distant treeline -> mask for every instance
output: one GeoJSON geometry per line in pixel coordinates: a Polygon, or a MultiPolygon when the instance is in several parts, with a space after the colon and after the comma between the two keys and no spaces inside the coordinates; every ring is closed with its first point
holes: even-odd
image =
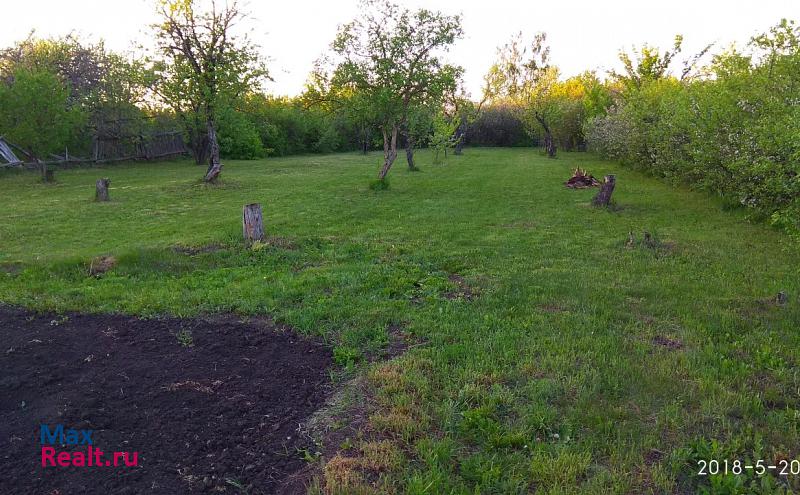
{"type": "MultiPolygon", "coordinates": [[[[178,114],[162,105],[156,105],[159,80],[144,65],[109,51],[101,44],[89,44],[74,36],[55,39],[29,38],[0,52],[0,134],[13,141],[32,145],[36,154],[43,158],[51,154],[63,154],[66,148],[72,156],[91,157],[93,143],[99,137],[115,136],[131,140],[153,133],[179,129],[185,132],[187,142],[200,163],[205,157],[203,127],[190,112],[178,114]],[[40,122],[23,122],[19,115],[31,115],[31,107],[43,115],[40,122]]],[[[346,112],[332,112],[320,105],[315,105],[304,95],[296,97],[275,97],[252,91],[226,103],[219,116],[219,140],[222,156],[231,159],[250,159],[298,154],[380,149],[381,137],[379,130],[365,125],[363,119],[346,112]]],[[[529,146],[538,144],[538,135],[527,130],[517,109],[506,101],[488,102],[470,123],[465,136],[465,143],[480,146],[529,146]]],[[[581,126],[584,119],[581,92],[564,105],[565,111],[556,133],[562,149],[580,149],[584,143],[581,126]]],[[[435,131],[431,119],[417,141],[417,146],[425,146],[435,131]]],[[[573,82],[565,82],[564,87],[574,86],[573,82]]]]}
{"type": "MultiPolygon", "coordinates": [[[[715,193],[788,230],[800,233],[800,29],[792,21],[783,21],[739,50],[732,48],[714,54],[710,48],[679,62],[681,38],[666,52],[646,45],[630,54],[620,53],[623,70],[603,80],[591,72],[563,80],[554,66],[546,65],[526,89],[526,99],[501,94],[484,95],[483,105],[472,102],[455,109],[445,99],[441,108],[420,110],[415,122],[416,147],[441,142],[441,133],[454,133],[449,145],[459,142],[479,146],[537,146],[545,135],[539,117],[549,125],[547,137],[560,150],[590,150],[661,177],[715,193]]],[[[180,129],[199,164],[206,160],[205,127],[189,110],[179,113],[156,104],[160,81],[145,65],[70,36],[58,39],[30,38],[0,52],[0,134],[12,141],[27,143],[42,157],[69,149],[71,155],[89,156],[97,136],[139,136],[180,129]],[[38,120],[22,119],[34,113],[45,116],[38,120]]],[[[249,159],[296,154],[381,149],[381,131],[357,112],[335,112],[306,94],[293,98],[272,97],[253,90],[224,101],[217,120],[221,156],[232,159],[249,159]]]]}

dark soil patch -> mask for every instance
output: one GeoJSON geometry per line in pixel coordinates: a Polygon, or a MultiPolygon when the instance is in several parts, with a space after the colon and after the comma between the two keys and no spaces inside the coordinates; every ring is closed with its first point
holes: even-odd
{"type": "Polygon", "coordinates": [[[450,274],[448,278],[450,282],[456,286],[455,290],[445,293],[444,297],[450,300],[461,299],[468,301],[474,300],[478,295],[478,291],[469,286],[465,279],[460,274],[450,274]]]}
{"type": "Polygon", "coordinates": [[[649,466],[655,464],[656,464],[660,461],[665,457],[665,453],[657,449],[651,449],[645,454],[644,458],[645,464],[649,466]]]}
{"type": "Polygon", "coordinates": [[[426,344],[426,342],[416,337],[408,332],[403,324],[391,323],[387,330],[389,339],[389,343],[382,356],[383,359],[390,359],[403,354],[411,348],[426,344]]]}
{"type": "Polygon", "coordinates": [[[394,323],[389,325],[388,331],[389,343],[384,356],[386,358],[391,358],[402,354],[407,351],[414,342],[413,337],[405,331],[404,325],[394,323]]]}
{"type": "MultiPolygon", "coordinates": [[[[310,442],[297,433],[300,425],[324,403],[329,387],[330,352],[327,348],[269,324],[268,319],[243,323],[232,318],[143,320],[118,315],[35,315],[19,310],[0,307],[0,326],[3,330],[3,343],[0,352],[0,463],[4,467],[0,481],[0,493],[82,494],[197,493],[279,493],[282,481],[306,466],[298,452],[310,442]],[[105,459],[114,451],[138,452],[138,467],[41,467],[40,428],[42,424],[93,430],[93,447],[103,450],[105,459]]],[[[55,446],[58,451],[86,451],[86,446],[55,446]]]]}
{"type": "Polygon", "coordinates": [[[103,256],[99,256],[91,260],[88,270],[89,275],[92,276],[98,277],[114,268],[118,264],[117,259],[113,256],[105,255],[103,256]]]}
{"type": "Polygon", "coordinates": [[[660,335],[656,335],[653,339],[653,344],[675,350],[683,348],[684,344],[679,340],[671,338],[666,336],[660,335]]]}

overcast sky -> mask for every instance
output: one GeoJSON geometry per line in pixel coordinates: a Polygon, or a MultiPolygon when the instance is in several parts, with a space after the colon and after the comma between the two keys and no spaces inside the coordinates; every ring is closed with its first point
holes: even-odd
{"type": "MultiPolygon", "coordinates": [[[[626,0],[519,1],[511,0],[399,0],[401,4],[413,7],[424,6],[463,16],[464,37],[450,53],[450,60],[465,67],[467,88],[478,97],[483,75],[492,62],[497,48],[518,31],[531,35],[538,31],[547,31],[553,60],[567,77],[587,69],[606,70],[617,66],[617,54],[620,49],[646,43],[667,48],[678,33],[684,34],[685,57],[713,41],[722,47],[734,42],[744,45],[751,35],[764,31],[784,17],[800,21],[800,0],[672,0],[668,1],[626,0]]],[[[247,26],[269,60],[269,67],[275,81],[267,85],[267,90],[277,94],[294,95],[300,92],[315,59],[327,49],[336,32],[337,26],[358,14],[357,0],[283,0],[277,1],[251,0],[245,4],[252,15],[247,26]]],[[[150,36],[147,27],[155,21],[155,0],[23,0],[3,3],[3,27],[0,31],[0,46],[7,46],[25,37],[34,28],[39,36],[58,36],[74,31],[95,41],[102,38],[113,50],[129,50],[137,43],[146,43],[150,36]]]]}

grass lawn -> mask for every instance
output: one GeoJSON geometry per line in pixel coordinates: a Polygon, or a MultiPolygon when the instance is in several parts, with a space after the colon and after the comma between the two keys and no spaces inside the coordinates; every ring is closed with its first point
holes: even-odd
{"type": "Polygon", "coordinates": [[[741,213],[704,194],[678,189],[586,154],[563,154],[551,161],[530,149],[471,149],[437,167],[425,151],[417,157],[423,172],[409,173],[398,159],[387,192],[367,189],[381,161],[378,155],[339,154],[226,163],[221,186],[199,184],[203,170],[186,162],[124,165],[56,172],[57,185],[38,184],[36,174],[0,174],[0,302],[44,310],[188,315],[219,312],[271,315],[305,333],[321,336],[334,347],[342,384],[360,379],[359,396],[342,405],[336,424],[346,424],[352,407],[365,407],[364,435],[324,447],[341,453],[327,457],[321,476],[330,493],[658,493],[693,492],[704,486],[714,493],[771,493],[800,490],[800,475],[698,476],[698,459],[775,463],[800,457],[800,284],[796,243],[763,225],[747,223],[741,213]],[[576,165],[596,175],[617,174],[616,206],[608,210],[588,206],[596,190],[572,191],[562,186],[576,165]],[[270,241],[246,250],[240,241],[242,204],[261,202],[270,241]],[[119,264],[99,279],[86,275],[91,258],[113,254],[119,264]],[[93,203],[95,179],[111,177],[111,203],[93,203]],[[408,351],[388,361],[380,357],[399,335],[407,336],[408,351]],[[779,290],[790,295],[785,306],[773,302],[779,290]],[[642,240],[644,230],[656,240],[647,246],[642,240]],[[631,230],[638,242],[625,245],[631,230]]]}

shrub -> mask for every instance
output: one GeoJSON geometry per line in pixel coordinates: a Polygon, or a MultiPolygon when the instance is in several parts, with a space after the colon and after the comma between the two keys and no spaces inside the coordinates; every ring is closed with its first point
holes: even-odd
{"type": "Polygon", "coordinates": [[[734,51],[717,55],[708,69],[714,77],[679,81],[673,78],[649,80],[626,89],[608,114],[594,118],[584,128],[590,147],[605,156],[648,171],[653,174],[716,193],[749,209],[752,217],[769,219],[770,223],[800,235],[800,100],[796,88],[800,86],[800,30],[792,23],[784,21],[765,34],[754,39],[751,45],[753,53],[747,56],[734,51]]]}
{"type": "Polygon", "coordinates": [[[475,121],[469,127],[467,131],[466,143],[477,146],[501,146],[506,147],[531,145],[531,141],[527,134],[523,123],[510,105],[494,105],[484,109],[475,121]]]}
{"type": "Polygon", "coordinates": [[[242,113],[230,108],[221,112],[219,122],[219,140],[220,152],[223,157],[231,159],[254,159],[266,157],[266,153],[260,136],[254,125],[242,113]]]}

